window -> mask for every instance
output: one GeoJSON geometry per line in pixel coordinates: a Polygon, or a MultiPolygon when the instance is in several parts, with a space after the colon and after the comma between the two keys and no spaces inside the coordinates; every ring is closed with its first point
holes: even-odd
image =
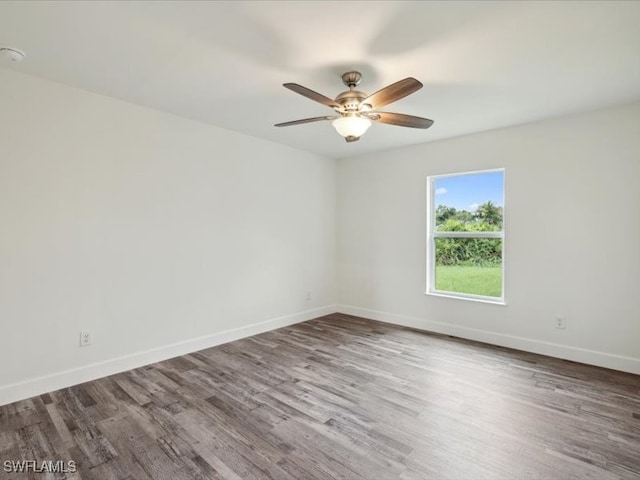
{"type": "Polygon", "coordinates": [[[504,169],[427,177],[427,294],[432,294],[500,303],[504,303],[504,276],[503,265],[504,229],[504,169]]]}

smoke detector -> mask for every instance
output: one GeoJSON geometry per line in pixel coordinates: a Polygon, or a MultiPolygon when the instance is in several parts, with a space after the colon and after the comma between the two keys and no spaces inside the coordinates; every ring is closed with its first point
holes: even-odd
{"type": "Polygon", "coordinates": [[[0,54],[13,62],[19,62],[23,60],[25,56],[24,53],[16,49],[8,47],[0,47],[0,54]]]}

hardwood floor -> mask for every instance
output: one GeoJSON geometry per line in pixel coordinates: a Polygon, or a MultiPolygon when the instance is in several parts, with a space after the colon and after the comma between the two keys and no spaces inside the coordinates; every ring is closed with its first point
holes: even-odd
{"type": "Polygon", "coordinates": [[[423,479],[640,479],[640,377],[556,359],[460,340],[339,314],[336,314],[0,407],[0,479],[146,480],[151,479],[307,480],[336,479],[362,480],[423,479]],[[4,461],[75,461],[79,471],[65,474],[7,473],[4,461]]]}

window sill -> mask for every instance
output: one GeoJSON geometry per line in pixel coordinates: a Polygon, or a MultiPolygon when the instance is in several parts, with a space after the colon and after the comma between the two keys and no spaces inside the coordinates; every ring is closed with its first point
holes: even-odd
{"type": "Polygon", "coordinates": [[[491,299],[487,297],[481,297],[461,295],[457,295],[444,292],[425,292],[425,295],[454,299],[459,300],[463,300],[489,304],[505,306],[507,305],[506,301],[502,298],[496,299],[491,299]]]}

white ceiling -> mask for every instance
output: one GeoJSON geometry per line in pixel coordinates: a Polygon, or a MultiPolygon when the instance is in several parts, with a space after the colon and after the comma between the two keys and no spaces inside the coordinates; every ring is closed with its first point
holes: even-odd
{"type": "Polygon", "coordinates": [[[28,53],[23,63],[0,62],[0,67],[8,68],[335,158],[414,144],[608,106],[640,99],[640,1],[564,2],[495,2],[305,1],[296,2],[146,1],[112,2],[0,2],[0,46],[14,46],[28,53]],[[273,123],[331,114],[331,110],[283,88],[280,84],[293,81],[333,98],[344,89],[339,74],[356,68],[365,75],[358,89],[369,93],[410,75],[425,83],[422,90],[382,110],[423,116],[435,120],[433,128],[422,130],[375,124],[359,142],[347,144],[326,121],[277,129],[273,123]]]}

